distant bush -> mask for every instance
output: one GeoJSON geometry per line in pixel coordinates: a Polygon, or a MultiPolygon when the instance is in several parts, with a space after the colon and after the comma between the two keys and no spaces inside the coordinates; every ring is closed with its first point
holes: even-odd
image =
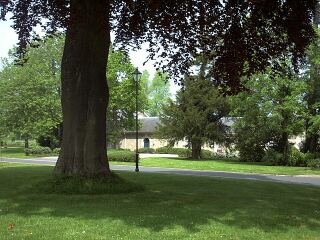
{"type": "Polygon", "coordinates": [[[177,154],[180,157],[186,158],[190,158],[192,156],[192,152],[191,149],[181,148],[173,148],[175,149],[173,153],[173,154],[177,154]]]}
{"type": "Polygon", "coordinates": [[[204,159],[212,159],[213,157],[213,152],[209,150],[201,150],[201,158],[204,159]]]}
{"type": "MultiPolygon", "coordinates": [[[[156,153],[165,154],[176,154],[180,157],[189,158],[192,156],[192,151],[191,149],[183,148],[176,148],[165,146],[166,147],[161,147],[156,149],[156,153]]],[[[206,159],[212,159],[213,155],[213,152],[209,150],[201,150],[201,158],[206,159]]]]}
{"type": "Polygon", "coordinates": [[[173,150],[174,151],[172,147],[165,146],[163,147],[162,147],[155,149],[155,152],[161,154],[173,154],[173,150]]]}
{"type": "Polygon", "coordinates": [[[306,166],[307,164],[307,158],[308,156],[312,158],[312,155],[308,155],[299,151],[298,149],[294,148],[292,148],[290,153],[287,165],[290,166],[306,166]]]}
{"type": "Polygon", "coordinates": [[[47,147],[35,146],[37,147],[33,147],[25,149],[25,154],[28,155],[47,155],[52,153],[51,149],[48,147],[47,147]]]}
{"type": "Polygon", "coordinates": [[[314,169],[320,169],[320,159],[318,158],[316,159],[311,159],[307,160],[307,166],[314,169]]]}
{"type": "Polygon", "coordinates": [[[114,149],[110,149],[107,151],[108,159],[109,161],[113,161],[128,162],[135,162],[135,153],[128,150],[120,150],[114,149]]]}
{"type": "Polygon", "coordinates": [[[58,155],[60,154],[61,148],[54,148],[52,151],[53,154],[58,155]]]}
{"type": "Polygon", "coordinates": [[[240,160],[239,157],[234,154],[232,155],[233,154],[228,154],[228,155],[216,153],[212,153],[212,159],[217,160],[223,160],[234,161],[238,161],[240,160]]]}
{"type": "Polygon", "coordinates": [[[272,149],[270,149],[266,151],[265,154],[261,160],[263,162],[269,163],[271,165],[281,165],[282,161],[282,154],[272,149]]]}
{"type": "Polygon", "coordinates": [[[151,148],[142,148],[138,149],[138,152],[141,153],[154,153],[157,151],[155,149],[151,148]]]}

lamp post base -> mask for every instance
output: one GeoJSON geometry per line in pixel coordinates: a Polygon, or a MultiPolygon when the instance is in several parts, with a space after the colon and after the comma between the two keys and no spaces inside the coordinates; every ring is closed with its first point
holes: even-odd
{"type": "Polygon", "coordinates": [[[136,153],[136,165],[135,172],[139,172],[139,168],[138,164],[139,158],[139,153],[136,153]]]}

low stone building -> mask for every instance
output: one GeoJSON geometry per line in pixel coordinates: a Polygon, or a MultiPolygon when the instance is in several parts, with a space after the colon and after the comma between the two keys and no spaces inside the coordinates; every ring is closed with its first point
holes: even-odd
{"type": "MultiPolygon", "coordinates": [[[[154,149],[168,145],[166,140],[162,140],[156,137],[155,134],[156,129],[160,121],[158,117],[139,117],[139,121],[141,125],[141,127],[138,132],[138,148],[154,148],[154,149]]],[[[136,132],[134,131],[129,131],[125,132],[124,137],[120,143],[120,148],[126,149],[135,150],[136,146],[136,132]]]]}
{"type": "MultiPolygon", "coordinates": [[[[141,127],[138,132],[138,148],[151,148],[155,149],[169,145],[167,139],[161,139],[157,138],[156,134],[155,134],[157,126],[161,123],[158,117],[146,117],[140,115],[139,120],[141,127]]],[[[127,149],[134,151],[136,147],[136,135],[135,131],[126,131],[124,137],[120,143],[120,148],[127,149]]],[[[215,144],[212,146],[205,144],[202,149],[210,150],[218,154],[226,154],[229,150],[224,146],[219,144],[215,144]]],[[[299,149],[301,146],[303,139],[304,141],[304,136],[296,136],[289,140],[292,145],[299,149]]],[[[186,148],[189,142],[185,141],[179,141],[173,146],[176,148],[186,148]]],[[[234,118],[223,118],[224,124],[230,127],[234,124],[234,118]]]]}
{"type": "MultiPolygon", "coordinates": [[[[167,139],[160,139],[156,136],[155,132],[157,127],[160,123],[159,117],[149,117],[139,116],[139,120],[141,127],[138,132],[138,148],[151,148],[155,149],[169,145],[167,139]]],[[[134,151],[136,147],[136,131],[126,131],[124,137],[120,143],[120,148],[127,149],[134,151]]],[[[222,154],[226,153],[226,148],[216,143],[213,147],[206,145],[203,146],[203,149],[210,150],[217,153],[222,154]]],[[[179,141],[173,146],[176,148],[184,148],[188,145],[187,141],[179,141]]],[[[232,120],[226,118],[225,122],[226,125],[230,126],[233,122],[232,120]]]]}

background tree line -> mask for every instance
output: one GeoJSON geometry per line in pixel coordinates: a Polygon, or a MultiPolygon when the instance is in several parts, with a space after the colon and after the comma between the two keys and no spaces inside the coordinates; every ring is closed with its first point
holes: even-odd
{"type": "MultiPolygon", "coordinates": [[[[33,43],[37,48],[30,48],[26,56],[28,60],[24,65],[17,65],[14,61],[14,54],[15,49],[12,49],[8,58],[2,59],[2,68],[0,72],[0,120],[1,140],[5,139],[10,135],[14,137],[18,136],[26,141],[25,147],[28,148],[28,139],[36,139],[41,146],[47,146],[53,148],[60,147],[62,134],[61,90],[60,81],[62,52],[64,41],[64,36],[61,36],[39,39],[33,43]]],[[[134,129],[135,99],[135,86],[132,75],[134,68],[127,54],[122,51],[116,50],[112,47],[109,52],[108,63],[108,85],[111,90],[109,107],[107,113],[107,124],[108,130],[107,139],[110,147],[117,147],[125,131],[134,129]]],[[[139,84],[138,96],[139,106],[138,111],[149,116],[158,116],[163,106],[170,99],[169,83],[165,82],[166,74],[157,72],[151,81],[148,72],[144,71],[139,84]]]]}

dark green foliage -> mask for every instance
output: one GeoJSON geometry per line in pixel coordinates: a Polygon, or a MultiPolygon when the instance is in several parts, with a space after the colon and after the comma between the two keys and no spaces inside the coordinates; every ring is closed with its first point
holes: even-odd
{"type": "Polygon", "coordinates": [[[174,152],[173,147],[165,146],[166,147],[162,147],[155,149],[156,153],[165,154],[173,154],[174,152]]]}
{"type": "Polygon", "coordinates": [[[176,148],[168,146],[164,146],[166,147],[161,147],[156,149],[156,153],[165,154],[176,154],[180,155],[179,154],[187,156],[190,151],[189,149],[183,148],[176,148]]]}
{"type": "Polygon", "coordinates": [[[144,191],[144,187],[136,183],[131,182],[122,178],[115,174],[111,174],[109,177],[99,178],[87,178],[74,176],[72,177],[55,177],[51,179],[36,183],[32,186],[32,190],[38,193],[53,194],[115,194],[126,193],[139,192],[144,191]]]}
{"type": "Polygon", "coordinates": [[[312,167],[308,165],[310,164],[308,163],[315,164],[318,162],[313,160],[318,159],[319,156],[315,155],[317,154],[309,153],[304,153],[293,147],[291,147],[290,150],[289,157],[286,164],[283,164],[283,154],[276,151],[272,149],[270,149],[266,151],[264,156],[262,159],[262,161],[276,166],[283,165],[295,167],[312,167]]]}
{"type": "Polygon", "coordinates": [[[162,112],[163,107],[167,104],[168,104],[171,94],[170,93],[170,85],[168,81],[168,75],[165,73],[157,71],[155,75],[147,89],[148,102],[149,102],[148,106],[146,110],[147,115],[151,117],[155,116],[159,116],[162,112]]]}
{"type": "Polygon", "coordinates": [[[280,164],[282,161],[282,154],[275,151],[276,150],[271,149],[267,151],[263,154],[263,157],[258,159],[260,161],[268,163],[267,164],[273,165],[277,166],[282,164],[280,164]]]}
{"type": "Polygon", "coordinates": [[[138,149],[138,152],[141,153],[154,153],[157,151],[155,149],[151,148],[142,148],[138,149]]]}
{"type": "MultiPolygon", "coordinates": [[[[64,40],[62,34],[52,38],[46,38],[35,41],[38,45],[37,49],[32,48],[28,48],[28,62],[21,66],[13,64],[14,57],[12,53],[14,49],[9,50],[11,53],[8,58],[2,60],[1,64],[2,68],[0,74],[0,128],[3,127],[9,133],[18,134],[26,138],[37,138],[41,136],[47,138],[55,135],[53,133],[62,120],[61,112],[60,89],[60,65],[64,40]]],[[[40,140],[41,144],[53,148],[56,143],[51,146],[52,140],[50,144],[40,140]]],[[[2,129],[0,129],[0,135],[2,135],[2,129]]]]}
{"type": "Polygon", "coordinates": [[[135,162],[135,153],[130,151],[131,150],[124,150],[110,149],[107,151],[108,159],[109,161],[113,161],[128,162],[135,162]]]}
{"type": "Polygon", "coordinates": [[[301,134],[304,129],[305,101],[304,102],[305,82],[295,74],[291,65],[284,62],[280,71],[276,71],[269,69],[265,72],[256,74],[250,78],[243,80],[247,90],[232,98],[233,108],[233,114],[237,117],[233,126],[236,146],[242,161],[261,161],[265,154],[266,150],[271,149],[282,154],[283,157],[273,160],[282,165],[290,165],[289,160],[290,147],[289,138],[301,134]]]}
{"type": "Polygon", "coordinates": [[[259,142],[255,139],[250,138],[248,139],[247,139],[243,136],[242,135],[243,141],[239,140],[237,143],[237,149],[239,152],[239,157],[241,161],[258,162],[260,162],[263,157],[264,157],[265,153],[264,146],[262,146],[261,142],[259,142]]]}
{"type": "Polygon", "coordinates": [[[308,157],[312,157],[311,156],[302,152],[301,152],[297,149],[293,147],[290,150],[290,152],[287,166],[307,166],[308,157]]]}
{"type": "Polygon", "coordinates": [[[192,152],[192,158],[196,159],[201,157],[201,148],[206,143],[212,144],[215,143],[226,143],[228,138],[229,127],[224,124],[223,118],[227,116],[229,109],[229,105],[226,97],[221,95],[218,89],[214,87],[205,74],[205,69],[206,65],[205,63],[200,66],[204,68],[198,76],[186,77],[184,87],[177,93],[175,101],[170,101],[169,105],[164,107],[162,116],[160,116],[161,124],[158,129],[158,135],[162,138],[169,139],[170,144],[178,141],[187,139],[190,145],[192,152]]]}
{"type": "MultiPolygon", "coordinates": [[[[304,76],[306,80],[307,85],[307,89],[305,97],[307,104],[306,106],[308,114],[305,119],[306,123],[305,129],[306,135],[303,147],[303,152],[314,152],[312,153],[320,152],[319,138],[320,122],[319,108],[320,102],[320,77],[319,73],[320,69],[320,60],[319,62],[320,54],[320,32],[317,28],[317,35],[313,42],[309,47],[307,54],[307,64],[304,70],[304,76]]],[[[317,3],[318,11],[320,6],[317,3]]],[[[316,16],[319,18],[319,14],[316,16]]],[[[319,23],[319,19],[317,20],[319,23]]]]}
{"type": "Polygon", "coordinates": [[[174,154],[176,154],[180,157],[186,158],[190,158],[192,157],[192,153],[191,149],[181,148],[174,148],[174,154]]]}
{"type": "Polygon", "coordinates": [[[58,155],[60,154],[61,148],[54,148],[52,151],[53,154],[58,155]]]}
{"type": "Polygon", "coordinates": [[[307,162],[307,166],[313,169],[320,169],[320,158],[316,158],[318,159],[309,159],[307,162]]]}
{"type": "MultiPolygon", "coordinates": [[[[107,70],[107,78],[110,94],[107,115],[107,140],[108,144],[115,148],[119,145],[119,143],[123,136],[125,130],[133,130],[135,126],[135,120],[134,115],[136,108],[134,100],[136,96],[135,90],[136,86],[133,80],[132,74],[135,68],[132,64],[130,59],[126,53],[121,51],[116,51],[112,46],[109,51],[107,70]]],[[[147,103],[147,97],[144,89],[145,85],[143,81],[140,81],[138,85],[138,111],[143,113],[147,103]]]]}
{"type": "MultiPolygon", "coordinates": [[[[19,36],[18,53],[22,57],[30,40],[32,31],[40,24],[50,33],[54,33],[57,29],[68,30],[62,67],[62,98],[63,106],[64,136],[62,156],[59,160],[55,172],[62,166],[70,172],[80,171],[73,166],[83,166],[82,172],[95,166],[97,171],[109,171],[107,166],[100,166],[99,162],[106,149],[105,138],[106,128],[104,120],[94,128],[80,128],[93,119],[103,119],[106,115],[106,95],[108,91],[105,81],[105,63],[110,42],[110,31],[114,31],[116,41],[126,46],[136,46],[143,42],[149,42],[149,58],[155,58],[159,53],[162,65],[166,65],[168,70],[172,70],[173,76],[181,76],[181,73],[187,73],[196,52],[209,56],[211,62],[216,62],[211,66],[212,80],[218,84],[228,86],[231,92],[239,90],[241,76],[263,69],[270,63],[270,59],[281,55],[289,50],[296,64],[314,35],[311,25],[311,20],[316,0],[274,1],[204,1],[195,0],[189,1],[168,1],[164,2],[147,0],[135,1],[63,1],[9,0],[0,2],[2,21],[7,12],[12,12],[13,26],[19,36]],[[86,156],[77,156],[78,150],[86,148],[86,155],[94,156],[100,154],[93,162],[86,156]],[[87,135],[100,140],[87,147],[87,135]],[[97,106],[94,111],[81,102],[97,106]],[[84,131],[78,137],[74,128],[84,131]],[[85,167],[88,162],[92,162],[91,167],[85,167]],[[75,156],[75,159],[70,159],[66,156],[75,156]],[[81,161],[77,164],[71,165],[76,161],[81,161]],[[163,61],[167,56],[169,61],[163,61]]],[[[199,157],[202,144],[198,137],[191,139],[193,146],[192,156],[199,157]]],[[[20,58],[20,63],[25,60],[20,58]]]]}
{"type": "Polygon", "coordinates": [[[213,157],[213,152],[209,150],[206,150],[202,149],[201,152],[201,158],[204,159],[212,159],[213,157]]]}
{"type": "Polygon", "coordinates": [[[37,147],[26,148],[25,150],[25,154],[28,155],[47,155],[52,153],[51,149],[49,147],[35,146],[37,147]]]}
{"type": "Polygon", "coordinates": [[[49,147],[50,149],[54,149],[60,147],[60,142],[58,138],[58,136],[56,136],[52,134],[53,135],[48,135],[46,136],[42,135],[37,138],[37,142],[40,146],[45,147],[49,147]]]}
{"type": "MultiPolygon", "coordinates": [[[[192,155],[191,149],[183,148],[175,148],[167,146],[163,147],[161,147],[156,149],[156,153],[165,154],[176,154],[180,157],[186,158],[190,158],[192,155]]],[[[201,150],[201,158],[206,159],[210,159],[213,157],[213,153],[209,150],[201,150]]]]}

